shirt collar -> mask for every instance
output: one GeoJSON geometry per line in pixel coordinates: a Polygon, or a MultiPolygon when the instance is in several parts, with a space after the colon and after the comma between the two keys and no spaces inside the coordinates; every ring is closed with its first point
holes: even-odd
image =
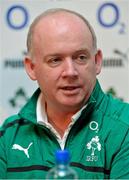
{"type": "Polygon", "coordinates": [[[41,92],[39,96],[40,97],[38,97],[36,110],[37,118],[37,123],[42,124],[42,123],[47,124],[48,122],[47,113],[46,115],[45,106],[45,101],[42,102],[41,99],[43,99],[42,96],[41,92]]]}

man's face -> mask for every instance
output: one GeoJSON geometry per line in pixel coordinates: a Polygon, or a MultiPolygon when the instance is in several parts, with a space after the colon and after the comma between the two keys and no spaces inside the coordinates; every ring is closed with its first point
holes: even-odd
{"type": "Polygon", "coordinates": [[[75,111],[82,107],[89,97],[94,87],[96,79],[96,74],[100,73],[101,65],[101,57],[98,55],[94,56],[92,45],[92,38],[91,34],[85,24],[80,19],[75,16],[71,16],[60,17],[59,15],[58,20],[55,18],[49,20],[50,17],[45,19],[43,23],[41,21],[34,32],[38,31],[37,36],[36,35],[34,40],[35,44],[34,66],[33,67],[34,77],[31,79],[36,79],[45,98],[48,107],[55,107],[59,108],[63,110],[75,111]]]}

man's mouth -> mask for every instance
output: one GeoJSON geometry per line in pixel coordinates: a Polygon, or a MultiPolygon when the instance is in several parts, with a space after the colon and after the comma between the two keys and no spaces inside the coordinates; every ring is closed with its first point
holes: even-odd
{"type": "Polygon", "coordinates": [[[80,86],[64,86],[60,88],[64,94],[69,95],[75,95],[79,93],[81,88],[80,86]]]}
{"type": "Polygon", "coordinates": [[[60,89],[71,91],[69,90],[74,90],[80,87],[74,86],[67,86],[69,87],[65,86],[67,87],[63,87],[60,89]]]}

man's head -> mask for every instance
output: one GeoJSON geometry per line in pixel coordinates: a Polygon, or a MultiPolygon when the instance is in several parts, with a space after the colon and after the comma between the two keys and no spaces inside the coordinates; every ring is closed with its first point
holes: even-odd
{"type": "Polygon", "coordinates": [[[68,10],[60,9],[54,9],[46,12],[41,15],[32,23],[28,36],[27,44],[28,48],[28,57],[26,57],[24,62],[27,72],[32,80],[37,80],[41,90],[43,94],[48,107],[59,109],[59,107],[63,111],[72,111],[74,112],[80,109],[88,99],[95,85],[96,79],[96,75],[100,73],[102,60],[102,55],[100,50],[97,50],[96,43],[96,37],[94,32],[92,28],[87,21],[80,15],[74,12],[68,10]]]}

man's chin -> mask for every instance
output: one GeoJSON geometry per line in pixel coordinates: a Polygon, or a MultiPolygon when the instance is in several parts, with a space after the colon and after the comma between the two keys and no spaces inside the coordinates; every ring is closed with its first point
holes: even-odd
{"type": "Polygon", "coordinates": [[[64,102],[61,104],[62,108],[63,108],[68,111],[77,111],[81,108],[82,102],[77,102],[73,101],[75,102],[64,102]]]}

